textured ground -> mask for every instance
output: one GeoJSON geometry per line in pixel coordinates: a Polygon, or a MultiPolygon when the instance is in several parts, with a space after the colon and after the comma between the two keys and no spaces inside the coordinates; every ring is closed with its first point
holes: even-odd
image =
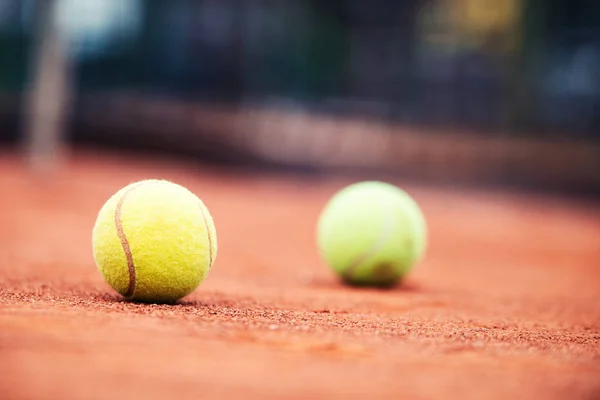
{"type": "Polygon", "coordinates": [[[340,284],[320,262],[314,246],[314,221],[329,195],[350,181],[315,181],[227,175],[189,166],[87,154],[72,158],[52,183],[30,177],[16,156],[0,152],[0,398],[5,399],[193,399],[226,398],[269,399],[357,398],[534,399],[598,399],[600,390],[600,209],[555,199],[524,197],[504,193],[407,187],[422,205],[429,221],[431,239],[428,256],[402,287],[391,290],[350,289],[340,284]],[[131,181],[151,177],[172,179],[189,187],[204,199],[213,214],[219,234],[219,256],[208,280],[193,294],[176,306],[141,305],[124,302],[103,282],[92,261],[90,233],[99,207],[114,191],[131,181]]]}

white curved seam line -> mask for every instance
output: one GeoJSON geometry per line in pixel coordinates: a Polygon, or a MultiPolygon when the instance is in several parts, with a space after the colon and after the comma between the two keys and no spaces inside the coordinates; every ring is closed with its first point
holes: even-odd
{"type": "Polygon", "coordinates": [[[382,217],[384,218],[383,225],[381,232],[376,242],[372,244],[370,248],[360,256],[355,259],[355,261],[348,266],[347,271],[349,274],[353,274],[356,270],[363,262],[376,254],[386,242],[389,238],[393,226],[391,218],[387,218],[386,219],[386,215],[389,217],[392,210],[392,206],[391,201],[385,204],[382,211],[382,217]]]}

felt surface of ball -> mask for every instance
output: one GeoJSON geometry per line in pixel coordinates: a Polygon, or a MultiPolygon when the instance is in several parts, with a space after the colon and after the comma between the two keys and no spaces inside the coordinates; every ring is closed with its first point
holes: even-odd
{"type": "Polygon", "coordinates": [[[406,276],[423,257],[427,246],[427,228],[424,216],[416,201],[406,192],[391,184],[375,181],[366,181],[349,185],[333,195],[320,214],[317,227],[317,243],[321,257],[346,283],[371,286],[392,286],[406,276]]]}
{"type": "Polygon", "coordinates": [[[99,211],[92,233],[93,256],[98,269],[106,282],[116,291],[128,299],[143,302],[166,303],[174,302],[190,294],[204,281],[214,262],[217,254],[217,235],[212,217],[202,200],[185,187],[168,181],[151,179],[130,184],[121,189],[109,198],[99,211]]]}

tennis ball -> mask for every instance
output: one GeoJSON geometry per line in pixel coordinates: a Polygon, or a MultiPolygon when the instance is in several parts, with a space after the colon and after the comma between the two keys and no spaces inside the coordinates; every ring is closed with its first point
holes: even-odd
{"type": "Polygon", "coordinates": [[[92,233],[93,257],[98,268],[105,281],[116,291],[126,298],[134,301],[160,303],[172,303],[191,293],[204,281],[214,262],[217,254],[217,238],[213,219],[203,202],[187,188],[165,180],[150,179],[129,184],[109,198],[99,211],[92,233]]]}
{"type": "Polygon", "coordinates": [[[387,183],[375,181],[353,183],[337,192],[326,204],[319,217],[317,228],[317,243],[321,257],[346,283],[364,286],[392,286],[402,279],[423,257],[426,249],[427,235],[426,221],[418,205],[411,196],[399,188],[387,183]]]}

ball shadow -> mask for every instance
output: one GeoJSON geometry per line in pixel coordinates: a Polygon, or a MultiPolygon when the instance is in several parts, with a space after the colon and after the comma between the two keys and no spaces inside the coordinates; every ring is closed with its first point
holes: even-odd
{"type": "Polygon", "coordinates": [[[179,300],[174,302],[164,302],[148,301],[133,299],[129,299],[120,295],[108,294],[102,294],[97,296],[97,300],[103,301],[109,303],[116,303],[130,305],[145,306],[188,306],[193,305],[194,301],[179,300]]]}
{"type": "Polygon", "coordinates": [[[389,293],[422,293],[427,290],[419,283],[408,279],[404,279],[394,283],[382,284],[357,283],[341,278],[330,277],[332,278],[318,278],[312,279],[308,285],[316,289],[321,289],[350,290],[370,292],[389,293]]]}

